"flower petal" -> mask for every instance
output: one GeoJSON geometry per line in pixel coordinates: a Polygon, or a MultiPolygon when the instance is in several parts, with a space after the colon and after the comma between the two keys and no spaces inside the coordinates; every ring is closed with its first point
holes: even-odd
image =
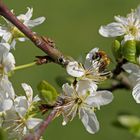
{"type": "Polygon", "coordinates": [[[85,101],[88,105],[92,106],[97,107],[99,108],[101,105],[105,105],[110,103],[113,99],[113,96],[111,92],[105,90],[103,91],[98,91],[97,90],[96,95],[92,95],[88,96],[86,100],[85,101]]]}
{"type": "Polygon", "coordinates": [[[76,90],[79,96],[82,96],[83,94],[83,96],[87,94],[87,92],[94,93],[94,91],[98,90],[97,89],[97,85],[95,83],[88,80],[81,80],[77,82],[76,86],[76,90]]]}
{"type": "Polygon", "coordinates": [[[65,95],[71,97],[73,95],[74,91],[73,87],[71,86],[67,83],[65,85],[64,83],[62,87],[63,91],[63,95],[65,95]]]}
{"type": "Polygon", "coordinates": [[[93,60],[93,56],[99,51],[99,48],[94,48],[87,54],[86,59],[93,61],[91,60],[93,60]]]}
{"type": "Polygon", "coordinates": [[[134,100],[135,98],[136,103],[140,103],[140,81],[138,81],[138,82],[133,89],[132,93],[134,100]]]}
{"type": "Polygon", "coordinates": [[[37,19],[27,21],[27,23],[25,20],[25,24],[30,28],[37,26],[41,24],[45,21],[45,17],[38,17],[40,18],[35,18],[37,19]]]}
{"type": "Polygon", "coordinates": [[[13,101],[11,99],[8,99],[4,100],[1,107],[2,109],[2,111],[6,111],[11,109],[13,105],[13,101]]]}
{"type": "Polygon", "coordinates": [[[14,70],[15,66],[15,59],[12,53],[8,53],[7,57],[4,57],[3,61],[3,65],[6,67],[4,67],[5,73],[7,73],[13,70],[14,70]]]}
{"type": "Polygon", "coordinates": [[[28,108],[28,102],[25,96],[20,96],[16,98],[14,102],[15,104],[15,108],[16,112],[20,115],[20,117],[24,116],[28,108]]]}
{"type": "Polygon", "coordinates": [[[99,32],[102,36],[107,37],[115,37],[119,36],[124,35],[126,31],[125,30],[123,27],[124,26],[120,23],[115,22],[111,23],[106,26],[101,26],[99,30],[99,32]]]}
{"type": "Polygon", "coordinates": [[[27,127],[29,130],[33,129],[39,125],[42,121],[42,119],[34,118],[29,118],[26,123],[27,127]]]}
{"type": "Polygon", "coordinates": [[[79,62],[74,61],[73,62],[69,62],[67,66],[66,67],[67,73],[72,76],[75,77],[82,77],[83,76],[85,71],[84,71],[83,67],[82,67],[77,63],[79,62]]]}
{"type": "Polygon", "coordinates": [[[134,73],[132,74],[136,73],[134,74],[140,74],[140,67],[138,65],[131,63],[127,63],[123,65],[122,68],[128,73],[134,73]]]}
{"type": "Polygon", "coordinates": [[[81,108],[79,112],[80,114],[80,118],[87,131],[92,134],[96,133],[99,129],[99,123],[94,112],[95,111],[93,111],[89,109],[87,109],[81,108]]]}
{"type": "Polygon", "coordinates": [[[20,84],[22,85],[22,87],[24,90],[26,94],[27,98],[29,102],[30,103],[31,103],[33,99],[33,91],[31,87],[32,86],[27,85],[29,84],[24,83],[20,84]]]}

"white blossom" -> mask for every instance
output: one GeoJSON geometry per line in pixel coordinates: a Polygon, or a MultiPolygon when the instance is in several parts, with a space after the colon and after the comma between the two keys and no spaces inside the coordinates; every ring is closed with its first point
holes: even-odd
{"type": "Polygon", "coordinates": [[[122,66],[122,67],[126,72],[130,74],[129,79],[131,82],[133,87],[132,94],[133,98],[135,99],[136,103],[140,103],[140,66],[132,63],[127,63],[122,66]]]}
{"type": "Polygon", "coordinates": [[[14,90],[11,83],[8,78],[8,73],[13,71],[15,67],[15,60],[13,55],[11,55],[13,54],[9,52],[10,48],[10,45],[7,43],[0,43],[0,92],[4,93],[5,94],[9,94],[9,98],[10,96],[13,100],[15,96],[14,90]]]}
{"type": "Polygon", "coordinates": [[[36,95],[33,99],[33,93],[32,88],[28,85],[24,83],[23,82],[22,86],[25,92],[26,96],[17,96],[13,101],[13,105],[11,109],[5,111],[5,113],[3,117],[2,127],[6,129],[10,135],[10,138],[21,140],[23,137],[29,133],[32,133],[36,127],[40,126],[39,125],[42,121],[42,119],[32,117],[34,116],[34,113],[32,111],[34,107],[35,103],[36,103],[41,99],[37,96],[36,95]]]}
{"type": "Polygon", "coordinates": [[[124,37],[122,41],[122,44],[129,40],[135,40],[139,41],[140,39],[140,15],[139,17],[140,11],[140,6],[135,10],[133,10],[129,15],[128,13],[127,17],[117,16],[114,17],[115,21],[116,22],[113,22],[105,26],[101,26],[99,30],[99,32],[102,36],[107,37],[115,37],[122,36],[124,37]]]}
{"type": "MultiPolygon", "coordinates": [[[[25,35],[19,30],[11,23],[5,19],[5,20],[7,24],[8,25],[2,26],[0,26],[0,35],[2,38],[2,42],[5,42],[10,43],[12,48],[14,48],[16,44],[16,40],[23,41],[27,40],[26,39],[25,35]]],[[[33,14],[33,8],[28,8],[30,7],[26,8],[29,10],[24,14],[21,14],[18,16],[17,17],[24,25],[30,28],[34,27],[38,25],[39,25],[44,22],[45,18],[46,17],[40,17],[33,20],[31,20],[31,18],[33,14]]]]}
{"type": "Polygon", "coordinates": [[[68,121],[72,121],[73,119],[76,115],[78,112],[79,117],[81,120],[87,131],[92,134],[96,133],[99,129],[99,123],[97,119],[95,114],[95,110],[100,108],[100,106],[105,105],[111,102],[113,98],[113,96],[111,92],[107,91],[96,91],[97,87],[93,82],[82,80],[83,81],[79,81],[74,87],[74,85],[70,85],[67,83],[63,85],[63,93],[60,97],[64,103],[64,105],[55,108],[59,110],[60,110],[63,116],[63,125],[66,125],[68,121]]]}
{"type": "Polygon", "coordinates": [[[93,49],[88,53],[86,57],[85,63],[83,66],[82,64],[77,62],[78,61],[73,61],[69,62],[67,66],[66,67],[67,73],[72,76],[75,77],[81,78],[83,80],[91,80],[97,83],[98,82],[102,81],[106,79],[109,74],[110,76],[110,72],[104,70],[106,69],[102,68],[104,69],[100,69],[105,66],[102,65],[104,60],[103,61],[101,57],[100,59],[100,55],[99,57],[98,55],[96,59],[96,53],[100,52],[99,51],[98,47],[93,49]]]}

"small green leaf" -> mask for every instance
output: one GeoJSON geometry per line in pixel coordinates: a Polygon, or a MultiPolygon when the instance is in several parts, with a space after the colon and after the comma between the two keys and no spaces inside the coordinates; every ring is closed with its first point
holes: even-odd
{"type": "Polygon", "coordinates": [[[45,102],[46,103],[50,105],[53,105],[55,103],[58,96],[58,94],[56,90],[52,85],[47,82],[48,81],[43,80],[43,82],[42,80],[38,86],[38,90],[40,94],[39,93],[40,98],[44,100],[45,102]]]}
{"type": "Polygon", "coordinates": [[[126,42],[122,48],[122,53],[125,59],[130,62],[135,63],[136,63],[136,41],[132,40],[130,40],[126,42]]]}
{"type": "Polygon", "coordinates": [[[119,41],[118,40],[114,40],[113,44],[112,45],[112,50],[113,54],[116,59],[117,60],[121,58],[122,57],[121,50],[121,45],[119,41]]]}

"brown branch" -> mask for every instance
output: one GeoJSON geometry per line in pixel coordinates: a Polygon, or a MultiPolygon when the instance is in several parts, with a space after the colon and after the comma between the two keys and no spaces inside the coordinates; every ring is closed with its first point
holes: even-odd
{"type": "Polygon", "coordinates": [[[133,88],[132,85],[127,77],[122,73],[121,74],[117,76],[117,77],[112,79],[112,82],[109,87],[101,88],[99,89],[102,90],[108,90],[112,92],[119,89],[124,89],[129,90],[133,88]]]}
{"type": "Polygon", "coordinates": [[[1,15],[9,21],[14,25],[22,32],[39,48],[49,55],[54,61],[55,62],[64,66],[65,65],[69,62],[68,58],[63,55],[58,49],[54,47],[53,42],[54,41],[50,41],[50,39],[46,37],[45,36],[45,40],[44,38],[37,35],[36,33],[32,32],[32,30],[27,27],[19,20],[17,18],[2,2],[1,0],[0,3],[0,15],[1,15]]]}
{"type": "Polygon", "coordinates": [[[26,138],[25,136],[24,140],[39,140],[45,131],[48,126],[54,118],[57,112],[57,110],[52,110],[52,111],[49,115],[42,123],[37,130],[36,130],[34,134],[29,134],[26,138]]]}

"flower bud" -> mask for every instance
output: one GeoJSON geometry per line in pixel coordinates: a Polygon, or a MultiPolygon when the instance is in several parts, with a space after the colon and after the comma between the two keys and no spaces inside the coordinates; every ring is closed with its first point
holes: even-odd
{"type": "Polygon", "coordinates": [[[134,63],[136,63],[136,41],[132,40],[127,41],[124,45],[123,44],[122,51],[123,57],[128,61],[134,63]]]}
{"type": "Polygon", "coordinates": [[[112,51],[114,56],[116,60],[120,59],[122,57],[121,50],[121,45],[119,41],[118,40],[114,40],[114,41],[112,45],[112,51]]]}

